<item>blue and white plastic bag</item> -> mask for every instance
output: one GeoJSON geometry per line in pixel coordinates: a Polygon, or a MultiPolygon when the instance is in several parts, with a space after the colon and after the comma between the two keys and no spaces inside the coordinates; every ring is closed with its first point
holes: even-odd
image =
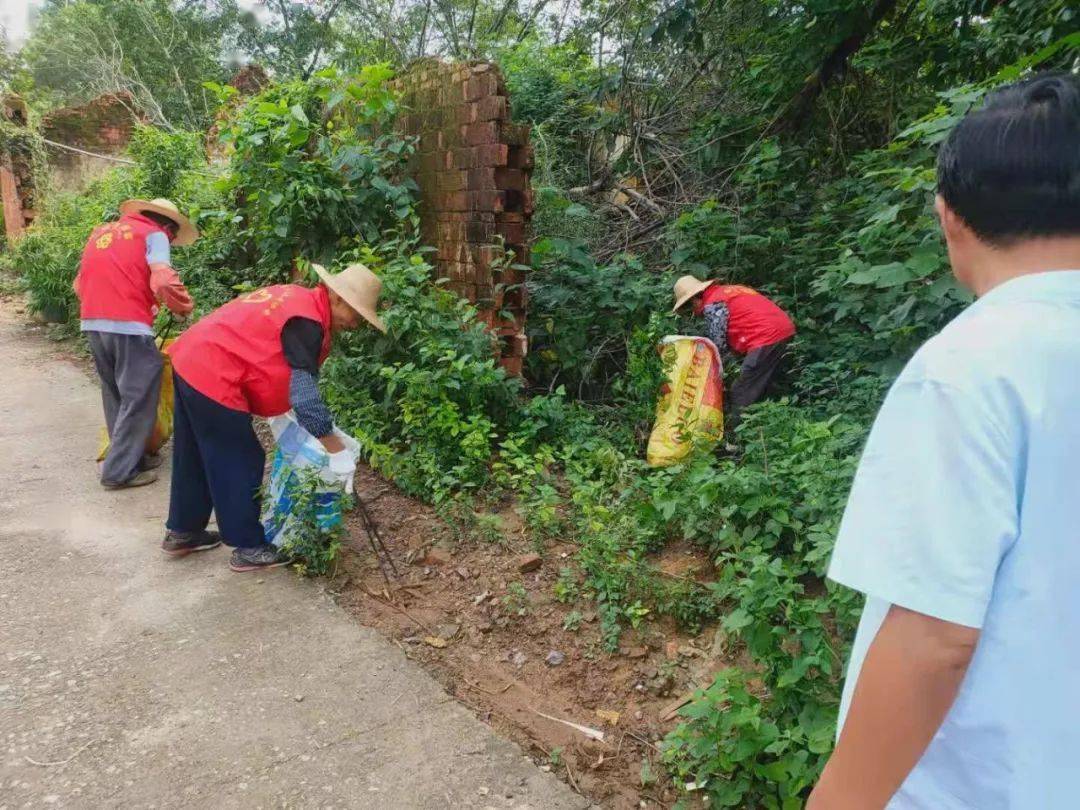
{"type": "Polygon", "coordinates": [[[268,423],[277,444],[272,461],[269,485],[263,501],[262,522],[266,540],[278,547],[288,544],[298,526],[293,514],[293,494],[302,477],[313,476],[317,478],[315,497],[317,526],[324,531],[329,531],[341,524],[343,496],[352,492],[356,464],[360,455],[360,447],[357,441],[334,427],[334,433],[345,446],[345,450],[332,454],[325,449],[321,442],[302,427],[291,411],[285,415],[269,418],[268,423]]]}

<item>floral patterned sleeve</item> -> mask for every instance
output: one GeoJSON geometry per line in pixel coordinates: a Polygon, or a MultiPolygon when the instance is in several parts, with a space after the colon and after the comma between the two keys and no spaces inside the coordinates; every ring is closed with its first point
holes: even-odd
{"type": "Polygon", "coordinates": [[[712,340],[722,354],[727,349],[727,337],[729,314],[728,307],[724,302],[710,304],[705,306],[703,312],[706,328],[706,336],[712,340]]]}

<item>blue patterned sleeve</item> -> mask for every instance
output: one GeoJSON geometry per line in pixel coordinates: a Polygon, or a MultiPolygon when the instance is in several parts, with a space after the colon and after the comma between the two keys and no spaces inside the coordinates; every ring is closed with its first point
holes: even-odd
{"type": "Polygon", "coordinates": [[[704,307],[703,313],[705,320],[707,337],[711,339],[722,354],[726,350],[729,315],[728,307],[724,302],[710,304],[704,307]]]}
{"type": "Polygon", "coordinates": [[[290,375],[290,404],[296,414],[298,423],[313,436],[320,438],[332,433],[333,419],[318,390],[316,378],[309,372],[303,369],[293,368],[290,375]]]}

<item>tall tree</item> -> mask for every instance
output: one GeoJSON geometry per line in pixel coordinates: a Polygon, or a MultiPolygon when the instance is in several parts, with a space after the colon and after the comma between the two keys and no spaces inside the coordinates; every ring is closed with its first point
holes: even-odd
{"type": "Polygon", "coordinates": [[[168,0],[82,0],[72,3],[48,4],[21,53],[28,72],[37,88],[51,96],[55,103],[76,104],[105,93],[129,92],[154,123],[167,128],[198,128],[208,123],[216,102],[202,88],[203,81],[223,79],[225,73],[223,35],[229,24],[224,14],[210,15],[203,4],[175,5],[168,0]]]}

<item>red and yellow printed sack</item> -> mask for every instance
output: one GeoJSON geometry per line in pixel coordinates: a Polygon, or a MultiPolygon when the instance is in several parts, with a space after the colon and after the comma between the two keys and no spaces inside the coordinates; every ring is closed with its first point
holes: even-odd
{"type": "Polygon", "coordinates": [[[716,442],[723,437],[723,363],[715,344],[703,337],[673,335],[663,338],[658,347],[668,373],[668,379],[662,387],[654,425],[647,447],[647,463],[654,467],[669,466],[686,457],[695,445],[716,442]]]}

